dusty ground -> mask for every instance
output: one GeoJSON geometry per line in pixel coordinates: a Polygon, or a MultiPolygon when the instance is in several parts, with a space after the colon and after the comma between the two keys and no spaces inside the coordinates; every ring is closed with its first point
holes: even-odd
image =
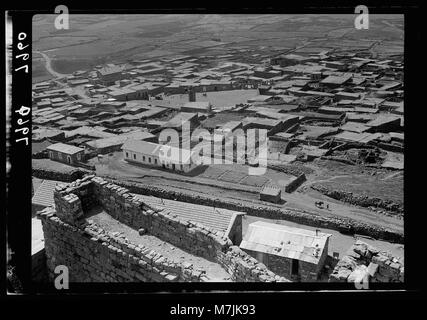
{"type": "MultiPolygon", "coordinates": [[[[357,195],[366,195],[370,197],[377,197],[386,200],[390,200],[399,203],[403,203],[403,198],[404,194],[403,189],[403,171],[396,171],[357,166],[345,164],[336,161],[322,160],[317,160],[306,165],[314,170],[312,174],[308,176],[308,181],[303,185],[308,187],[313,184],[321,184],[329,187],[333,189],[339,189],[351,192],[357,195]]],[[[305,188],[308,194],[316,194],[309,188],[305,188]]]]}
{"type": "Polygon", "coordinates": [[[61,163],[57,161],[53,161],[49,159],[32,159],[32,167],[37,169],[54,171],[63,172],[69,172],[77,169],[76,168],[76,167],[61,163]]]}
{"type": "Polygon", "coordinates": [[[113,218],[103,210],[99,208],[93,208],[86,218],[91,220],[108,232],[120,232],[133,243],[143,245],[163,255],[169,259],[176,262],[181,263],[185,262],[190,263],[196,268],[200,268],[207,271],[206,272],[207,277],[213,280],[220,281],[227,281],[230,279],[230,275],[218,264],[197,256],[191,254],[177,247],[154,236],[147,234],[143,235],[139,235],[138,231],[131,228],[121,223],[113,218]]]}

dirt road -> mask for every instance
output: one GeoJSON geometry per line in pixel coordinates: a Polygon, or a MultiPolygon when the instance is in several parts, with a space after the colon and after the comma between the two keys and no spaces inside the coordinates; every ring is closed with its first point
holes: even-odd
{"type": "Polygon", "coordinates": [[[276,207],[280,206],[284,209],[295,210],[325,216],[349,218],[372,225],[386,227],[399,232],[403,231],[403,221],[394,217],[378,214],[367,209],[349,205],[327,197],[314,190],[304,194],[299,192],[295,192],[290,194],[282,191],[282,199],[287,202],[282,205],[276,205],[267,203],[259,200],[259,188],[252,187],[235,183],[219,181],[212,179],[197,177],[191,177],[141,166],[136,166],[126,163],[118,153],[111,156],[104,156],[100,163],[96,158],[91,160],[91,163],[96,165],[97,174],[103,176],[108,176],[118,178],[128,178],[135,181],[165,188],[171,188],[179,190],[185,190],[213,197],[223,197],[238,200],[242,200],[265,205],[270,205],[276,207]],[[329,210],[316,207],[315,202],[322,199],[325,203],[329,203],[329,210]]]}
{"type": "Polygon", "coordinates": [[[56,78],[62,78],[66,76],[68,75],[59,73],[54,70],[53,69],[51,65],[51,59],[48,55],[43,52],[39,51],[34,51],[34,53],[37,53],[41,55],[45,61],[45,67],[48,72],[53,76],[56,78]]]}

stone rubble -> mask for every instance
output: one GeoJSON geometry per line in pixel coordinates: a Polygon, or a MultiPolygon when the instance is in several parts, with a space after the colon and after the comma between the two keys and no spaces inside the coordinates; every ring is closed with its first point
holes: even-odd
{"type": "Polygon", "coordinates": [[[404,282],[404,267],[403,263],[389,253],[384,251],[380,251],[374,247],[359,240],[357,240],[348,251],[346,255],[338,262],[330,276],[329,282],[353,282],[362,283],[360,281],[366,277],[371,282],[404,282]]]}

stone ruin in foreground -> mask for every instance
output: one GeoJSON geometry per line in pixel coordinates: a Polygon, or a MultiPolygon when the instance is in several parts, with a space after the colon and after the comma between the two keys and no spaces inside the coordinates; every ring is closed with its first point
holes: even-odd
{"type": "Polygon", "coordinates": [[[188,281],[196,282],[213,281],[222,281],[211,276],[210,272],[193,263],[175,261],[157,252],[155,248],[133,242],[121,233],[108,230],[90,220],[90,212],[95,208],[102,209],[119,223],[161,239],[173,247],[181,249],[195,256],[210,262],[222,269],[229,277],[226,281],[236,281],[287,282],[288,280],[273,273],[265,266],[233,244],[231,240],[223,233],[208,228],[198,223],[183,220],[164,209],[149,206],[133,195],[126,189],[93,175],[89,175],[72,183],[57,185],[54,192],[55,209],[49,207],[37,213],[42,222],[45,241],[46,263],[49,276],[53,280],[55,266],[64,265],[68,267],[70,282],[137,282],[142,281],[165,282],[188,281]]]}
{"type": "MultiPolygon", "coordinates": [[[[50,207],[38,212],[38,216],[42,221],[45,243],[46,265],[49,278],[53,280],[55,266],[64,265],[68,267],[70,282],[201,282],[218,281],[253,282],[289,282],[289,280],[272,272],[267,267],[235,245],[225,233],[208,228],[200,223],[184,220],[166,209],[147,204],[124,188],[93,175],[89,175],[72,183],[57,185],[54,192],[55,209],[50,207]],[[92,220],[90,213],[95,209],[103,210],[115,223],[123,225],[140,234],[141,230],[145,233],[167,243],[171,247],[184,251],[191,256],[208,262],[228,276],[225,280],[214,276],[211,269],[198,264],[178,260],[161,253],[153,246],[127,238],[123,232],[105,228],[92,220]]],[[[358,240],[336,265],[329,277],[329,282],[359,282],[366,277],[372,282],[404,282],[404,268],[402,263],[394,257],[358,240]]]]}

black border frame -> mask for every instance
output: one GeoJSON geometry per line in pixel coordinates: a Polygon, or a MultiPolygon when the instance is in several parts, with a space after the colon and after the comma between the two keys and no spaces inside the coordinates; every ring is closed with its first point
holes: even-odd
{"type": "MultiPolygon", "coordinates": [[[[50,286],[40,287],[41,291],[36,289],[30,280],[31,250],[31,215],[26,214],[31,211],[31,160],[30,145],[26,148],[13,143],[16,117],[12,117],[10,153],[11,170],[8,179],[7,207],[9,214],[7,218],[7,227],[10,243],[15,252],[13,259],[23,284],[25,293],[33,294],[37,292],[44,292],[48,294],[67,294],[132,293],[138,295],[138,293],[168,292],[175,293],[182,297],[185,292],[195,292],[188,295],[197,299],[213,292],[221,292],[221,296],[226,297],[232,295],[235,299],[237,292],[251,295],[262,292],[263,300],[273,294],[300,296],[302,292],[313,297],[326,294],[318,292],[322,290],[331,290],[326,295],[337,296],[349,294],[359,296],[362,291],[364,297],[372,296],[374,290],[387,290],[380,293],[387,296],[394,295],[401,297],[403,293],[410,296],[417,296],[424,290],[421,265],[417,261],[418,250],[417,246],[419,230],[415,230],[421,226],[422,212],[416,208],[417,199],[422,199],[421,190],[415,190],[410,187],[408,178],[417,174],[415,162],[422,160],[410,153],[417,148],[417,136],[411,131],[418,127],[415,110],[407,109],[405,113],[405,177],[404,186],[405,212],[418,212],[411,215],[405,214],[405,282],[403,287],[397,284],[370,284],[371,290],[355,290],[354,285],[335,283],[295,283],[289,284],[267,283],[209,283],[205,284],[193,283],[165,284],[152,283],[94,284],[70,284],[70,290],[58,291],[50,286]]],[[[371,13],[403,13],[405,17],[405,39],[404,43],[405,77],[405,106],[420,105],[420,83],[417,77],[418,67],[421,62],[421,53],[418,47],[421,41],[422,15],[419,4],[409,3],[396,5],[391,1],[386,5],[376,2],[374,4],[366,3],[371,13]]],[[[129,8],[121,10],[115,9],[88,9],[83,5],[67,5],[71,14],[92,13],[113,14],[128,13],[207,13],[278,13],[319,14],[324,13],[339,14],[343,13],[354,14],[354,9],[359,3],[344,2],[332,4],[322,1],[325,5],[301,3],[283,8],[207,8],[201,9],[175,8],[167,9],[155,8],[140,10],[129,8]]],[[[22,77],[13,72],[13,108],[18,104],[31,105],[31,89],[27,92],[25,88],[31,88],[31,68],[28,76],[22,77]]],[[[18,31],[23,30],[31,35],[32,14],[41,13],[54,13],[55,4],[45,10],[10,11],[13,21],[13,32],[15,40],[18,31]]],[[[14,44],[14,55],[17,51],[14,44]]],[[[31,139],[31,126],[29,135],[31,139]]]]}

